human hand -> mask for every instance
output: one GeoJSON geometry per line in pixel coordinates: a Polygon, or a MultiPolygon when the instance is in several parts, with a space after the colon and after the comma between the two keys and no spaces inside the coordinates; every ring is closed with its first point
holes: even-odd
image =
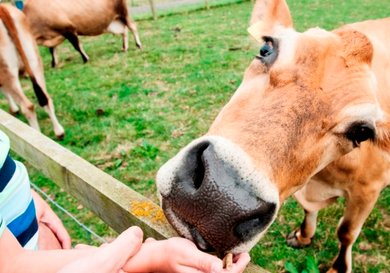
{"type": "MultiPolygon", "coordinates": [[[[90,255],[75,261],[61,269],[58,273],[88,273],[92,272],[107,273],[119,273],[123,272],[122,268],[126,261],[138,252],[142,244],[143,234],[142,230],[138,227],[135,226],[128,229],[118,236],[118,238],[111,243],[105,245],[99,248],[94,249],[95,251],[90,255]]],[[[84,247],[80,247],[80,249],[86,249],[85,245],[84,247]]],[[[92,250],[92,247],[88,249],[92,250]]]]}
{"type": "Polygon", "coordinates": [[[165,240],[157,241],[153,239],[147,239],[141,248],[141,250],[125,264],[124,271],[129,272],[142,272],[165,273],[230,273],[242,273],[250,260],[249,253],[243,253],[236,256],[233,261],[233,264],[230,270],[223,269],[223,265],[222,260],[214,256],[201,251],[189,240],[175,237],[165,240]]]}
{"type": "Polygon", "coordinates": [[[52,232],[56,237],[61,245],[63,249],[71,249],[71,239],[61,220],[54,212],[48,204],[34,191],[31,192],[33,197],[36,210],[36,214],[38,223],[42,223],[46,225],[52,232]]]}

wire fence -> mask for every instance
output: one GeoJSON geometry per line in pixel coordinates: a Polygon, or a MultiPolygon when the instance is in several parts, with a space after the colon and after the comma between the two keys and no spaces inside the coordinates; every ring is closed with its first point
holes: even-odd
{"type": "Polygon", "coordinates": [[[74,215],[68,210],[62,206],[36,185],[33,183],[31,183],[32,188],[42,196],[46,201],[47,202],[58,209],[68,217],[74,221],[81,229],[88,233],[97,240],[101,243],[107,243],[107,240],[100,236],[91,229],[88,227],[83,223],[74,215]]]}

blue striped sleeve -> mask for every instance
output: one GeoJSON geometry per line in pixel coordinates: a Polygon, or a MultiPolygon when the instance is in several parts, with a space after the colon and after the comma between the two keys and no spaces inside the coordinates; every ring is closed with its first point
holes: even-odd
{"type": "Polygon", "coordinates": [[[0,217],[0,236],[4,233],[6,226],[19,242],[23,246],[30,249],[35,249],[37,244],[38,234],[38,226],[34,203],[31,194],[30,183],[27,170],[23,164],[17,161],[14,161],[9,154],[9,139],[0,129],[0,217]]]}
{"type": "Polygon", "coordinates": [[[0,130],[0,167],[1,169],[6,159],[9,152],[10,146],[10,144],[8,136],[0,130]]]}
{"type": "Polygon", "coordinates": [[[3,220],[2,216],[0,214],[0,239],[4,231],[6,226],[4,221],[3,220]]]}
{"type": "MultiPolygon", "coordinates": [[[[34,227],[33,222],[36,221],[36,216],[34,202],[32,198],[26,210],[10,223],[7,226],[9,230],[11,230],[15,237],[17,237],[27,230],[29,230],[33,225],[34,227]]],[[[37,230],[33,230],[33,235],[36,231],[37,230]]]]}
{"type": "Polygon", "coordinates": [[[12,178],[15,172],[16,166],[15,162],[8,154],[3,165],[0,170],[0,193],[3,191],[12,178]]]}

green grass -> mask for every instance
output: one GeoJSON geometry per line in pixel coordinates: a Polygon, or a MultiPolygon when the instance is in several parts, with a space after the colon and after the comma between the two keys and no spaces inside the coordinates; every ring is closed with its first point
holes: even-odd
{"type": "MultiPolygon", "coordinates": [[[[193,139],[205,133],[216,115],[239,85],[244,71],[259,49],[249,38],[246,30],[251,10],[251,4],[246,2],[213,9],[170,16],[155,21],[145,20],[137,22],[144,48],[142,52],[131,46],[127,54],[121,52],[121,39],[117,36],[107,35],[81,39],[91,60],[89,64],[83,65],[79,55],[66,43],[59,48],[60,64],[59,69],[51,69],[49,56],[46,49],[41,50],[45,65],[48,90],[54,99],[59,118],[66,130],[66,138],[59,143],[146,196],[157,202],[154,180],[158,168],[181,148],[193,139]]],[[[328,268],[337,251],[335,229],[343,211],[343,202],[320,212],[318,229],[312,246],[299,250],[289,248],[285,242],[285,236],[301,222],[303,214],[294,200],[288,199],[268,233],[251,252],[252,261],[273,272],[283,272],[285,263],[289,262],[301,272],[306,267],[306,257],[311,256],[318,264],[322,272],[328,268]]],[[[300,1],[289,1],[297,30],[303,30],[312,26],[319,26],[330,29],[345,23],[371,18],[390,16],[388,0],[342,1],[331,0],[323,1],[300,1]]],[[[389,225],[390,190],[386,189],[366,223],[360,237],[354,247],[354,272],[390,272],[390,238],[389,225]]],[[[104,223],[36,171],[29,167],[32,180],[101,236],[115,236],[114,232],[104,223]]],[[[97,243],[97,241],[77,226],[65,215],[58,211],[76,242],[97,243]]],[[[40,108],[38,113],[43,133],[54,138],[47,115],[40,108]]],[[[28,96],[34,99],[29,81],[22,82],[28,96]]],[[[2,99],[2,109],[9,109],[2,99]]]]}

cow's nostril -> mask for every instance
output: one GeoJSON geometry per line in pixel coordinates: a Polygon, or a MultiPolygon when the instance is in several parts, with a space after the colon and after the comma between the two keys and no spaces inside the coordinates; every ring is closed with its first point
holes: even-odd
{"type": "Polygon", "coordinates": [[[262,223],[260,218],[253,218],[255,219],[250,219],[238,224],[235,228],[235,230],[234,231],[236,236],[241,239],[244,239],[252,236],[252,234],[256,233],[259,229],[261,227],[262,223]]]}
{"type": "Polygon", "coordinates": [[[195,227],[191,227],[193,228],[190,228],[190,232],[195,243],[198,247],[200,249],[204,251],[209,252],[215,251],[215,250],[203,237],[198,231],[195,227]]]}
{"type": "Polygon", "coordinates": [[[199,189],[201,185],[203,182],[205,174],[205,163],[203,157],[203,153],[207,146],[206,147],[202,147],[202,149],[198,150],[196,157],[197,157],[196,164],[193,175],[193,184],[195,189],[199,189]]]}
{"type": "Polygon", "coordinates": [[[272,220],[274,214],[276,209],[276,205],[272,203],[263,203],[261,207],[260,207],[255,215],[244,220],[237,224],[234,229],[235,236],[242,240],[249,238],[256,234],[267,226],[272,220]]]}
{"type": "Polygon", "coordinates": [[[207,172],[207,163],[205,159],[204,152],[211,146],[209,142],[202,142],[195,146],[190,150],[188,152],[185,158],[182,168],[179,169],[176,174],[176,178],[179,185],[181,185],[186,192],[192,194],[196,192],[201,186],[205,180],[205,176],[207,172]]]}
{"type": "Polygon", "coordinates": [[[187,181],[187,186],[192,190],[198,190],[201,186],[204,180],[206,171],[206,163],[204,159],[203,153],[211,144],[207,142],[203,142],[198,145],[191,150],[187,155],[185,168],[180,172],[183,172],[179,175],[182,181],[187,181]]]}

